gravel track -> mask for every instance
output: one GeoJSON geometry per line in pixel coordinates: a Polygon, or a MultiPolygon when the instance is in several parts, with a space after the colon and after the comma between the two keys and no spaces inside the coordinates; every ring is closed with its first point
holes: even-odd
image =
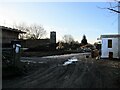
{"type": "MultiPolygon", "coordinates": [[[[84,58],[86,57],[82,54],[76,54],[74,55],[69,55],[66,57],[60,56],[62,57],[57,57],[51,58],[48,57],[41,60],[40,58],[37,58],[36,62],[41,61],[47,64],[44,64],[49,66],[40,67],[42,66],[37,66],[38,69],[33,72],[35,73],[30,73],[29,75],[15,78],[16,79],[3,80],[3,88],[114,88],[119,87],[120,79],[120,68],[117,67],[117,68],[111,66],[111,62],[114,64],[114,61],[109,61],[110,62],[102,61],[96,61],[95,59],[89,58],[84,58]],[[76,63],[67,65],[65,66],[62,65],[66,60],[72,58],[73,56],[77,58],[78,60],[76,63]]],[[[38,65],[42,65],[42,64],[38,64],[38,65]]],[[[30,59],[33,60],[34,58],[30,59]]],[[[33,68],[35,68],[34,66],[33,68]]]]}

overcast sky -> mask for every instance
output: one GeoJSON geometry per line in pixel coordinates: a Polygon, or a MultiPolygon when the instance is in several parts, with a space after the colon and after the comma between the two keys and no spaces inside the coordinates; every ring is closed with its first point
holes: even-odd
{"type": "Polygon", "coordinates": [[[0,6],[0,25],[12,26],[15,23],[20,23],[24,22],[28,24],[37,23],[35,24],[40,24],[44,27],[48,34],[47,33],[47,37],[49,37],[49,32],[52,31],[56,31],[57,35],[57,40],[61,40],[62,38],[65,34],[69,34],[73,36],[75,40],[81,42],[82,36],[85,34],[89,43],[94,43],[100,35],[105,34],[117,33],[118,31],[118,18],[117,14],[111,12],[105,9],[101,9],[97,7],[108,7],[109,5],[109,3],[105,2],[55,2],[57,3],[49,2],[10,2],[2,3],[1,1],[0,6]]]}

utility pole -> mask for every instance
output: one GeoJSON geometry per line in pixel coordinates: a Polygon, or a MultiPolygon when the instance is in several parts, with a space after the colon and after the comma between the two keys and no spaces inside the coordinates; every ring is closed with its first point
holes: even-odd
{"type": "MultiPolygon", "coordinates": [[[[118,34],[120,35],[120,13],[118,13],[118,34]]],[[[120,57],[120,37],[118,39],[118,49],[119,59],[120,57]]],[[[118,11],[120,11],[120,0],[118,3],[118,11]]]]}
{"type": "MultiPolygon", "coordinates": [[[[120,13],[118,13],[118,34],[120,34],[120,13]]],[[[120,11],[120,0],[118,3],[118,11],[120,11]]]]}

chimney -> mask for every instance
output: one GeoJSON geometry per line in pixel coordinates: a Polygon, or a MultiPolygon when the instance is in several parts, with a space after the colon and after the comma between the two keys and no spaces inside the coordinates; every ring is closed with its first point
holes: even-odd
{"type": "Polygon", "coordinates": [[[55,44],[56,42],[56,33],[57,32],[54,31],[50,32],[50,42],[51,44],[55,44]]]}
{"type": "Polygon", "coordinates": [[[53,31],[51,32],[50,33],[50,46],[51,50],[56,50],[56,33],[57,32],[53,31]]]}

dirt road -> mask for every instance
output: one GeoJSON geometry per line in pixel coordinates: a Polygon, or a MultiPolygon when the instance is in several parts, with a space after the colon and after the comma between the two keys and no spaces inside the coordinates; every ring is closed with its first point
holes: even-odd
{"type": "Polygon", "coordinates": [[[105,61],[101,60],[96,61],[96,60],[89,57],[90,58],[85,58],[86,56],[82,54],[70,54],[70,55],[45,57],[37,57],[29,58],[25,57],[21,58],[22,63],[23,62],[27,61],[29,65],[33,65],[34,63],[34,66],[30,68],[38,68],[25,76],[18,77],[13,79],[9,79],[3,80],[3,88],[115,88],[120,87],[119,85],[120,83],[120,66],[119,68],[120,62],[116,61],[104,60],[105,61]],[[63,65],[65,62],[73,57],[79,61],[66,65],[63,65]]]}

